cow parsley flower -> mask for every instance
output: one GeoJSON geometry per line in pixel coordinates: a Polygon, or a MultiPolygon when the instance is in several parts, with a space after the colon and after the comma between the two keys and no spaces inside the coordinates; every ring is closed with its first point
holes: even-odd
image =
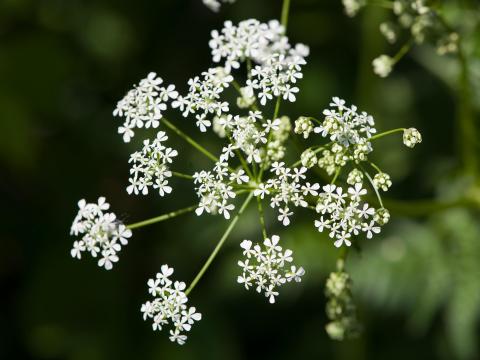
{"type": "Polygon", "coordinates": [[[212,214],[222,214],[226,219],[230,219],[230,212],[236,207],[229,201],[237,196],[232,185],[240,185],[251,181],[242,169],[234,172],[229,169],[227,161],[229,156],[233,156],[232,146],[224,147],[220,161],[216,163],[212,171],[204,171],[196,172],[193,176],[194,182],[197,186],[195,189],[200,201],[195,213],[199,216],[205,212],[212,214]]]}
{"type": "Polygon", "coordinates": [[[127,188],[127,192],[130,194],[134,193],[136,195],[140,193],[144,195],[148,194],[149,187],[156,188],[161,196],[171,193],[172,189],[169,185],[168,178],[172,176],[169,166],[172,162],[174,157],[178,155],[177,151],[169,147],[165,147],[162,143],[169,138],[164,131],[160,131],[152,142],[145,140],[142,151],[133,153],[130,157],[129,163],[132,163],[129,180],[130,184],[127,188]]]}
{"type": "Polygon", "coordinates": [[[160,331],[167,325],[171,325],[170,336],[170,340],[182,345],[186,342],[187,337],[184,333],[190,331],[195,321],[201,321],[202,315],[196,312],[196,308],[187,306],[188,299],[185,293],[186,284],[184,282],[174,281],[169,279],[175,270],[167,265],[161,265],[161,272],[157,273],[155,278],[149,279],[147,283],[149,289],[149,293],[155,298],[151,301],[148,301],[141,306],[141,310],[144,320],[152,319],[152,329],[160,331]]]}
{"type": "Polygon", "coordinates": [[[327,231],[330,238],[335,239],[334,245],[337,247],[344,245],[351,246],[352,236],[358,235],[362,232],[365,233],[367,238],[372,238],[374,234],[378,234],[381,230],[373,218],[375,214],[375,209],[370,207],[367,203],[362,203],[362,197],[368,194],[360,182],[353,186],[349,187],[345,193],[341,187],[333,185],[326,185],[322,187],[323,191],[320,195],[316,207],[316,212],[322,216],[313,223],[319,232],[327,231]]]}
{"type": "Polygon", "coordinates": [[[307,139],[312,131],[314,127],[312,122],[310,118],[304,116],[300,116],[295,122],[295,128],[294,130],[296,134],[302,134],[305,140],[306,139],[307,139]]]}
{"type": "Polygon", "coordinates": [[[380,55],[372,61],[373,69],[374,69],[374,73],[383,78],[387,77],[391,72],[393,68],[394,64],[394,59],[387,55],[380,55]]]}
{"type": "Polygon", "coordinates": [[[219,99],[222,92],[227,88],[233,80],[233,77],[220,67],[210,69],[202,73],[202,78],[198,77],[194,77],[188,81],[189,91],[186,96],[178,96],[176,100],[172,102],[172,107],[177,108],[181,111],[183,116],[187,117],[191,114],[195,114],[197,120],[196,124],[203,133],[207,128],[211,126],[211,121],[207,118],[212,115],[217,116],[221,116],[229,111],[229,104],[219,99]]]}
{"type": "Polygon", "coordinates": [[[410,148],[416,147],[415,146],[415,145],[422,142],[422,138],[421,134],[417,129],[413,128],[409,128],[404,130],[403,135],[403,141],[404,145],[410,148]]]}
{"type": "Polygon", "coordinates": [[[286,283],[293,281],[300,282],[305,272],[302,266],[298,268],[294,265],[289,265],[293,260],[293,252],[290,250],[284,250],[279,244],[280,236],[274,235],[270,238],[265,239],[262,246],[258,244],[253,245],[252,241],[248,240],[244,240],[240,245],[243,250],[243,254],[246,258],[237,263],[242,269],[242,275],[237,277],[237,282],[244,285],[247,290],[253,286],[259,294],[263,292],[271,304],[275,303],[275,299],[279,294],[277,289],[286,283]]]}
{"type": "Polygon", "coordinates": [[[273,208],[278,208],[278,220],[285,226],[290,225],[290,218],[293,214],[289,206],[302,207],[307,207],[308,203],[305,199],[307,195],[311,195],[316,196],[320,187],[318,183],[311,184],[308,182],[301,184],[306,178],[307,167],[293,168],[293,169],[286,167],[284,162],[274,162],[271,166],[270,171],[274,176],[258,186],[254,193],[255,196],[259,196],[263,198],[266,194],[270,196],[270,206],[273,208]]]}
{"type": "Polygon", "coordinates": [[[169,100],[177,98],[178,94],[173,84],[166,87],[159,86],[163,83],[163,78],[157,77],[156,73],[150,72],[146,78],[140,81],[140,83],[127,93],[123,99],[118,102],[116,108],[113,112],[114,116],[126,117],[123,125],[118,128],[118,133],[123,135],[124,142],[129,142],[134,135],[133,129],[138,128],[158,128],[163,113],[167,108],[167,104],[169,100]]]}
{"type": "Polygon", "coordinates": [[[101,196],[96,203],[88,203],[83,199],[78,202],[79,210],[72,224],[70,234],[76,236],[81,236],[80,240],[75,241],[70,255],[74,258],[81,259],[82,252],[88,252],[95,258],[100,254],[98,265],[108,270],[112,269],[114,263],[119,260],[117,254],[121,249],[122,246],[128,244],[128,240],[132,234],[131,230],[127,229],[125,225],[118,221],[115,214],[110,212],[106,212],[110,207],[105,198],[101,196]]]}
{"type": "Polygon", "coordinates": [[[254,65],[250,71],[248,79],[244,88],[244,97],[249,98],[257,97],[263,106],[274,97],[282,96],[286,100],[294,102],[299,89],[295,85],[297,81],[303,77],[302,66],[306,64],[305,57],[308,56],[309,50],[305,45],[298,44],[293,48],[284,34],[284,29],[277,20],[273,20],[267,23],[262,23],[254,19],[250,19],[240,22],[237,27],[230,21],[226,21],[223,28],[220,32],[216,30],[212,31],[212,38],[209,43],[212,50],[213,61],[218,63],[222,62],[226,72],[239,68],[241,63],[245,61],[252,61],[254,65]]]}
{"type": "Polygon", "coordinates": [[[325,117],[324,121],[318,126],[314,128],[314,132],[330,139],[331,143],[324,146],[325,150],[322,151],[321,156],[318,161],[318,166],[326,170],[331,175],[340,167],[345,166],[348,161],[363,161],[367,160],[367,156],[372,150],[370,139],[377,131],[375,125],[373,117],[365,112],[358,113],[355,105],[347,107],[344,100],[334,97],[330,103],[331,109],[325,109],[323,113],[325,117]]]}
{"type": "Polygon", "coordinates": [[[384,191],[388,191],[392,184],[392,182],[389,175],[385,173],[381,172],[376,174],[373,179],[373,183],[377,189],[380,189],[384,191]]]}

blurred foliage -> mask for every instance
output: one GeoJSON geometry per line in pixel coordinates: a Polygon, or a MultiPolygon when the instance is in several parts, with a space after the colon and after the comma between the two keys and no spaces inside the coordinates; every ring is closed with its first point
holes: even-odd
{"type": "MultiPolygon", "coordinates": [[[[240,0],[214,15],[197,0],[128,1],[98,0],[4,0],[0,4],[0,188],[2,203],[0,334],[0,358],[5,359],[247,359],[257,358],[396,359],[475,359],[478,355],[480,278],[479,211],[455,209],[417,219],[403,218],[395,208],[386,234],[362,243],[362,250],[348,258],[347,269],[353,278],[354,290],[365,332],[357,341],[331,342],[323,330],[326,323],[324,283],[338,256],[330,241],[316,232],[309,220],[297,215],[295,227],[281,228],[267,211],[269,230],[278,233],[307,270],[304,286],[288,287],[274,307],[235,284],[239,240],[261,236],[254,209],[243,217],[231,239],[191,297],[204,316],[184,348],[176,347],[142,321],[139,309],[147,294],[145,282],[162,263],[175,264],[179,279],[191,279],[227,225],[221,219],[189,216],[135,232],[135,237],[121,255],[121,261],[113,272],[101,271],[93,262],[72,260],[69,255],[72,239],[67,235],[77,200],[105,195],[119,215],[128,223],[191,204],[196,200],[188,184],[178,183],[176,199],[132,198],[125,193],[128,155],[140,142],[124,145],[116,133],[116,124],[111,113],[116,102],[132,84],[152,70],[183,90],[187,79],[210,66],[208,43],[211,29],[220,28],[224,19],[240,20],[252,17],[264,20],[280,16],[280,0],[240,0]]],[[[386,15],[381,8],[368,8],[355,20],[344,16],[341,1],[293,0],[289,29],[292,40],[312,46],[297,102],[283,108],[290,117],[320,114],[332,95],[340,96],[373,114],[380,130],[412,125],[421,130],[425,141],[413,151],[402,148],[400,138],[379,140],[375,162],[391,174],[395,184],[391,196],[404,201],[436,197],[450,198],[469,187],[473,180],[463,177],[459,162],[456,118],[458,65],[454,57],[438,57],[430,46],[419,47],[399,63],[391,77],[383,81],[373,74],[370,61],[388,47],[377,28],[386,15]]],[[[445,1],[447,18],[465,37],[478,128],[480,104],[480,39],[478,1],[445,1]]],[[[209,164],[191,152],[182,166],[194,170],[209,164]]],[[[220,146],[214,137],[206,137],[203,145],[214,150],[220,146]]],[[[183,143],[172,136],[173,146],[188,152],[183,143]]],[[[185,121],[184,130],[191,133],[197,130],[185,121]]]]}

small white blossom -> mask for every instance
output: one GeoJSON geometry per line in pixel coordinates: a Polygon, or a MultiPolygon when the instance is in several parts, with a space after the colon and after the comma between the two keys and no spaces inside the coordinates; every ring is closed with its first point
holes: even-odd
{"type": "Polygon", "coordinates": [[[355,104],[350,107],[346,106],[344,100],[334,97],[329,105],[333,108],[323,110],[325,118],[323,122],[318,126],[314,128],[314,132],[330,139],[331,143],[324,146],[325,150],[322,151],[317,164],[322,168],[326,170],[329,175],[334,174],[338,168],[345,166],[348,161],[366,161],[369,153],[373,150],[370,138],[377,132],[373,117],[365,112],[359,113],[355,104]]]}
{"type": "Polygon", "coordinates": [[[360,182],[351,187],[349,187],[345,193],[342,188],[334,185],[327,185],[323,186],[323,190],[318,199],[316,210],[321,216],[313,223],[319,232],[327,231],[330,238],[335,239],[334,246],[339,247],[343,245],[350,246],[352,236],[364,232],[368,239],[372,237],[374,233],[380,233],[380,227],[374,225],[375,221],[378,225],[382,225],[375,217],[375,210],[365,203],[360,202],[367,193],[360,182]]]}
{"type": "Polygon", "coordinates": [[[394,62],[392,58],[390,56],[386,55],[380,55],[379,57],[375,58],[372,62],[373,67],[374,69],[374,73],[383,78],[387,77],[391,72],[393,68],[394,62]]]}
{"type": "Polygon", "coordinates": [[[163,82],[162,78],[158,77],[155,72],[150,72],[146,78],[140,81],[140,83],[127,93],[123,99],[118,102],[113,114],[115,116],[125,117],[125,121],[123,125],[118,128],[118,133],[122,135],[125,142],[129,142],[134,135],[133,129],[138,128],[157,128],[163,115],[163,111],[167,110],[167,102],[172,99],[177,99],[178,93],[173,85],[169,85],[165,88],[160,86],[163,82]]]}
{"type": "Polygon", "coordinates": [[[260,184],[259,184],[253,195],[259,196],[263,199],[265,195],[270,195],[270,206],[273,208],[278,208],[279,213],[278,220],[287,227],[290,223],[290,218],[294,213],[290,211],[289,204],[293,205],[297,207],[307,207],[308,204],[305,198],[308,193],[319,189],[319,185],[307,183],[303,185],[301,181],[305,179],[306,167],[294,168],[287,168],[283,162],[273,162],[269,171],[275,176],[260,184]]]}
{"type": "Polygon", "coordinates": [[[247,290],[253,285],[258,293],[263,293],[273,305],[278,294],[277,288],[293,280],[299,283],[305,272],[302,267],[298,268],[294,265],[290,265],[290,270],[287,265],[293,261],[293,252],[287,249],[285,252],[279,244],[280,236],[274,235],[270,238],[265,239],[262,247],[258,244],[253,245],[250,240],[245,240],[240,244],[243,250],[243,254],[246,258],[242,261],[238,261],[238,265],[242,268],[242,274],[237,277],[237,282],[244,285],[247,290]]]}
{"type": "Polygon", "coordinates": [[[161,273],[157,273],[156,278],[149,279],[147,283],[149,289],[149,293],[155,298],[151,301],[148,301],[142,305],[141,310],[144,320],[152,319],[152,326],[153,330],[162,330],[164,326],[171,325],[170,335],[169,339],[173,342],[183,345],[188,337],[183,333],[190,331],[192,326],[196,321],[200,321],[202,317],[201,314],[196,312],[196,308],[187,306],[188,299],[184,291],[186,287],[185,283],[171,280],[170,277],[175,270],[167,265],[161,265],[161,273]]]}
{"type": "Polygon", "coordinates": [[[373,179],[373,183],[377,189],[380,189],[384,191],[388,191],[392,184],[392,182],[389,175],[385,173],[377,173],[374,177],[373,179]]]}
{"type": "Polygon", "coordinates": [[[126,245],[132,234],[131,230],[127,229],[120,221],[118,221],[115,214],[106,212],[110,206],[106,201],[104,197],[100,197],[97,203],[88,203],[83,199],[78,202],[79,210],[72,224],[70,234],[76,236],[81,236],[81,239],[74,242],[70,255],[74,258],[80,259],[83,252],[89,252],[93,258],[100,254],[98,265],[108,270],[112,269],[114,263],[119,260],[117,254],[121,249],[122,245],[126,245]]]}
{"type": "Polygon", "coordinates": [[[169,166],[178,153],[175,149],[164,147],[163,142],[168,139],[165,132],[160,131],[152,142],[145,140],[143,148],[141,152],[136,152],[132,154],[129,161],[132,165],[130,172],[130,176],[129,180],[130,184],[127,188],[127,192],[130,194],[134,193],[136,195],[140,194],[147,195],[150,187],[158,190],[161,197],[172,192],[172,188],[169,185],[168,178],[172,176],[169,166]]]}
{"type": "Polygon", "coordinates": [[[422,138],[421,134],[417,129],[413,128],[409,128],[404,130],[403,135],[403,142],[407,147],[412,148],[417,144],[421,143],[422,142],[422,138]]]}

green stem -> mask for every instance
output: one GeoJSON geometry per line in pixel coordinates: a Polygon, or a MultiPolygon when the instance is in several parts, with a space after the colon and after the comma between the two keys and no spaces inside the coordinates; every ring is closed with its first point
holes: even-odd
{"type": "Polygon", "coordinates": [[[276,119],[277,119],[279,113],[281,100],[281,96],[278,96],[277,99],[274,112],[273,116],[272,121],[276,119]]]}
{"type": "Polygon", "coordinates": [[[132,230],[138,228],[149,225],[167,220],[178,216],[195,210],[197,207],[197,205],[192,205],[192,206],[174,211],[166,214],[139,222],[128,225],[126,225],[127,228],[132,230]]]}
{"type": "Polygon", "coordinates": [[[400,49],[393,57],[393,63],[396,64],[402,57],[406,55],[411,48],[413,44],[413,39],[410,39],[408,42],[403,45],[400,49]]]}
{"type": "Polygon", "coordinates": [[[384,208],[384,205],[380,194],[371,177],[368,173],[368,172],[363,169],[364,170],[363,172],[368,179],[371,185],[374,190],[378,200],[381,207],[384,208]]]}
{"type": "Polygon", "coordinates": [[[369,140],[375,140],[381,138],[385,136],[399,132],[402,132],[406,130],[405,128],[398,128],[394,129],[377,134],[371,137],[369,140]]]}
{"type": "Polygon", "coordinates": [[[165,118],[162,118],[162,122],[179,136],[181,137],[187,142],[206,156],[210,159],[215,162],[219,162],[219,159],[187,135],[184,133],[165,118]]]}
{"type": "Polygon", "coordinates": [[[192,282],[184,294],[188,295],[194,288],[198,282],[202,277],[213,261],[226,240],[237,223],[240,217],[243,213],[250,202],[253,196],[253,192],[250,192],[246,200],[245,200],[236,216],[233,218],[226,230],[219,241],[211,254],[205,263],[192,282]]]}
{"type": "Polygon", "coordinates": [[[290,6],[290,0],[284,0],[283,3],[281,17],[281,23],[282,25],[285,29],[285,34],[287,29],[288,23],[289,12],[290,6]]]}
{"type": "Polygon", "coordinates": [[[330,184],[334,184],[336,181],[341,171],[342,167],[338,167],[334,176],[330,184]]]}
{"type": "Polygon", "coordinates": [[[267,237],[266,227],[265,224],[264,214],[261,197],[257,196],[257,204],[260,218],[260,222],[262,229],[262,234],[264,239],[268,238],[267,237]]]}
{"type": "Polygon", "coordinates": [[[186,174],[178,172],[172,172],[172,175],[176,177],[192,180],[193,178],[193,176],[186,174]]]}

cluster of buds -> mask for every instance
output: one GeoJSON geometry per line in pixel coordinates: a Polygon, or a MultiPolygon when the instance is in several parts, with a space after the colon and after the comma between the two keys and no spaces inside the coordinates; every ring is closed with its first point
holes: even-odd
{"type": "MultiPolygon", "coordinates": [[[[335,340],[341,340],[353,338],[359,335],[361,328],[357,318],[356,307],[352,295],[352,282],[349,274],[339,269],[337,272],[332,272],[326,282],[325,293],[328,300],[326,307],[326,314],[330,321],[326,326],[326,331],[330,337],[335,340]]],[[[343,262],[341,259],[339,262],[343,262]]]]}

